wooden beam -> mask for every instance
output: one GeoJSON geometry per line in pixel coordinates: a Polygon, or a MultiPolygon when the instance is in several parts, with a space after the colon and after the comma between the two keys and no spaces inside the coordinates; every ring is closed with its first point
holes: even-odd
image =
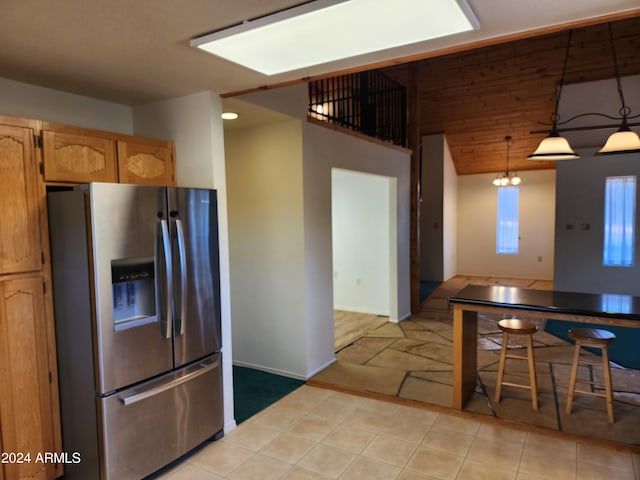
{"type": "Polygon", "coordinates": [[[408,127],[407,134],[408,148],[413,151],[411,155],[410,216],[410,275],[411,297],[411,310],[414,314],[420,311],[420,241],[419,236],[420,214],[419,190],[420,182],[421,163],[420,144],[420,114],[418,88],[417,65],[411,62],[408,66],[409,87],[407,89],[407,123],[408,127]]]}

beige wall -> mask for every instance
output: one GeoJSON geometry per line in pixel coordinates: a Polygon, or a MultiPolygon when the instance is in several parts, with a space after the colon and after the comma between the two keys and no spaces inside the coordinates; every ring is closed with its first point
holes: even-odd
{"type": "MultiPolygon", "coordinates": [[[[389,243],[394,253],[390,259],[390,317],[397,321],[410,315],[409,286],[409,153],[359,139],[307,122],[305,109],[300,107],[306,105],[306,86],[299,86],[250,94],[240,99],[295,117],[300,129],[299,140],[284,135],[276,142],[273,136],[256,132],[228,130],[225,138],[229,179],[232,276],[232,290],[234,337],[234,363],[243,364],[300,378],[308,378],[335,361],[333,330],[333,288],[331,218],[331,170],[337,168],[391,177],[389,192],[395,199],[396,210],[389,213],[390,222],[394,225],[389,243]],[[265,199],[271,210],[283,208],[291,220],[286,229],[269,229],[275,242],[281,239],[291,255],[291,264],[279,264],[268,259],[257,258],[258,254],[273,255],[259,246],[259,236],[242,236],[244,250],[253,254],[255,260],[243,270],[237,268],[234,252],[236,239],[234,231],[246,222],[262,224],[252,211],[263,206],[246,204],[236,211],[233,175],[239,165],[260,161],[265,155],[264,144],[278,153],[269,165],[272,171],[265,173],[271,187],[261,192],[271,197],[284,195],[285,203],[265,199]],[[250,267],[269,264],[271,282],[265,286],[273,296],[270,301],[278,307],[265,309],[247,293],[241,276],[254,275],[250,267]],[[251,326],[263,323],[280,334],[269,347],[255,351],[255,345],[264,340],[260,337],[261,326],[251,337],[251,326]],[[243,315],[237,313],[235,306],[239,294],[245,303],[242,307],[243,315]],[[289,162],[294,155],[298,155],[298,165],[283,162],[289,162]],[[290,308],[292,312],[281,319],[282,312],[290,308]],[[298,247],[298,237],[302,242],[302,255],[298,247]],[[254,141],[250,137],[254,134],[261,136],[254,141]],[[251,241],[257,246],[255,252],[251,247],[251,241]],[[242,322],[242,333],[236,328],[242,322]],[[299,218],[296,208],[302,208],[299,218]],[[248,217],[241,219],[239,212],[248,217]]],[[[262,214],[278,218],[280,213],[270,211],[262,214]]],[[[252,171],[243,171],[242,175],[254,175],[252,171]]],[[[257,180],[244,178],[250,183],[257,180]]]]}
{"type": "Polygon", "coordinates": [[[520,236],[519,253],[515,255],[497,255],[496,250],[497,189],[491,182],[496,174],[467,175],[458,177],[458,224],[457,273],[464,275],[480,275],[543,279],[553,279],[555,222],[555,170],[518,172],[522,179],[520,190],[520,236]]]}
{"type": "Polygon", "coordinates": [[[287,122],[227,131],[225,137],[229,207],[231,280],[233,323],[233,347],[235,364],[262,369],[290,376],[306,378],[306,345],[304,253],[302,154],[302,135],[300,121],[293,119],[287,122]]]}

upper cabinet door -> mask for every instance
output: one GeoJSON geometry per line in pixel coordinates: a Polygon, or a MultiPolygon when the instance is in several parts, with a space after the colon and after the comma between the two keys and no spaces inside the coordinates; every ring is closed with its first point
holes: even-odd
{"type": "Polygon", "coordinates": [[[37,188],[38,182],[36,163],[34,155],[34,129],[0,124],[0,206],[1,211],[0,230],[0,274],[41,270],[41,254],[37,188]]]}
{"type": "Polygon", "coordinates": [[[170,186],[175,185],[173,146],[171,142],[136,139],[137,140],[117,141],[119,183],[143,184],[163,186],[170,186]]]}
{"type": "Polygon", "coordinates": [[[117,182],[117,175],[115,155],[115,140],[77,133],[71,133],[43,130],[43,147],[44,179],[48,182],[68,182],[77,183],[100,182],[117,182]]]}

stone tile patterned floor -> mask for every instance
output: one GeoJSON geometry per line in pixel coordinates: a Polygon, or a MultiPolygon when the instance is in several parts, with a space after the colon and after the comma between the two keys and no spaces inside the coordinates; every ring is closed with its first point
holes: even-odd
{"type": "MultiPolygon", "coordinates": [[[[452,390],[452,323],[447,298],[469,283],[509,285],[531,288],[552,289],[551,282],[532,280],[458,276],[442,284],[423,304],[419,313],[398,324],[386,323],[337,352],[337,362],[313,378],[311,381],[356,390],[383,394],[409,400],[451,408],[452,390]]],[[[495,404],[493,400],[502,335],[495,323],[502,317],[493,315],[479,315],[478,384],[475,392],[465,408],[465,411],[527,425],[546,428],[586,437],[620,444],[640,446],[640,371],[612,367],[615,400],[614,411],[617,421],[612,425],[607,423],[605,399],[576,395],[572,415],[565,415],[567,388],[573,345],[543,331],[534,335],[540,409],[532,411],[530,393],[526,390],[504,387],[501,403],[495,404]]],[[[509,360],[505,369],[513,382],[528,383],[527,363],[509,360]]],[[[602,377],[600,358],[592,355],[593,365],[581,368],[580,376],[600,381],[602,377]]],[[[510,347],[517,348],[512,339],[510,347]]]]}

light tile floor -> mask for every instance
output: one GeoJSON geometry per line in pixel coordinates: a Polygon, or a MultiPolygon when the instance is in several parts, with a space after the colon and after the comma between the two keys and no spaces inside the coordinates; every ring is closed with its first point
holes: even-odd
{"type": "MultiPolygon", "coordinates": [[[[606,411],[603,406],[583,403],[570,420],[570,426],[582,436],[558,434],[558,418],[566,428],[568,419],[559,417],[557,399],[565,394],[553,379],[567,377],[565,358],[572,348],[554,337],[542,335],[536,339],[541,388],[541,415],[532,415],[527,392],[509,390],[497,408],[489,400],[495,380],[495,356],[499,342],[495,329],[495,319],[485,318],[480,320],[479,385],[477,394],[464,413],[445,407],[451,398],[451,327],[446,298],[466,284],[479,279],[455,277],[424,303],[422,312],[399,325],[385,324],[338,353],[338,361],[324,378],[334,389],[305,385],[240,425],[219,441],[207,444],[169,469],[154,477],[162,480],[273,479],[444,480],[540,480],[544,479],[565,480],[640,480],[640,449],[607,442],[593,442],[593,430],[602,430],[607,435],[617,427],[620,438],[627,441],[640,434],[639,390],[640,378],[629,380],[616,402],[616,427],[606,425],[606,411]],[[587,431],[580,431],[581,425],[588,425],[587,431]]],[[[551,288],[550,283],[521,281],[514,283],[531,288],[551,288]]],[[[483,279],[485,283],[508,284],[513,279],[483,279]]]]}
{"type": "MultiPolygon", "coordinates": [[[[336,353],[337,362],[311,379],[309,383],[316,386],[335,386],[354,391],[369,392],[446,407],[452,407],[452,320],[447,298],[468,284],[510,285],[538,289],[552,289],[551,282],[521,279],[458,276],[442,284],[422,305],[421,311],[398,324],[388,323],[374,330],[336,353]]],[[[478,383],[476,391],[465,407],[465,412],[602,441],[613,442],[617,445],[640,446],[640,371],[612,367],[615,401],[614,410],[616,418],[615,425],[608,424],[604,399],[577,395],[574,401],[573,414],[567,416],[564,410],[573,345],[545,332],[537,332],[534,337],[540,408],[537,412],[532,410],[529,391],[504,387],[501,402],[496,404],[493,400],[497,375],[497,368],[502,335],[495,323],[501,316],[479,315],[478,336],[478,383]]],[[[527,383],[527,363],[513,360],[507,363],[507,379],[519,383],[527,383]]],[[[600,358],[591,354],[592,367],[581,367],[580,374],[584,379],[590,376],[601,382],[602,370],[600,358]]]]}
{"type": "Polygon", "coordinates": [[[617,450],[502,425],[491,419],[479,420],[433,408],[412,406],[305,385],[243,423],[217,442],[209,443],[160,476],[161,480],[212,480],[219,479],[250,480],[286,479],[290,480],[325,479],[358,480],[454,480],[533,480],[537,479],[580,480],[599,479],[640,480],[640,455],[626,450],[617,450]]]}

